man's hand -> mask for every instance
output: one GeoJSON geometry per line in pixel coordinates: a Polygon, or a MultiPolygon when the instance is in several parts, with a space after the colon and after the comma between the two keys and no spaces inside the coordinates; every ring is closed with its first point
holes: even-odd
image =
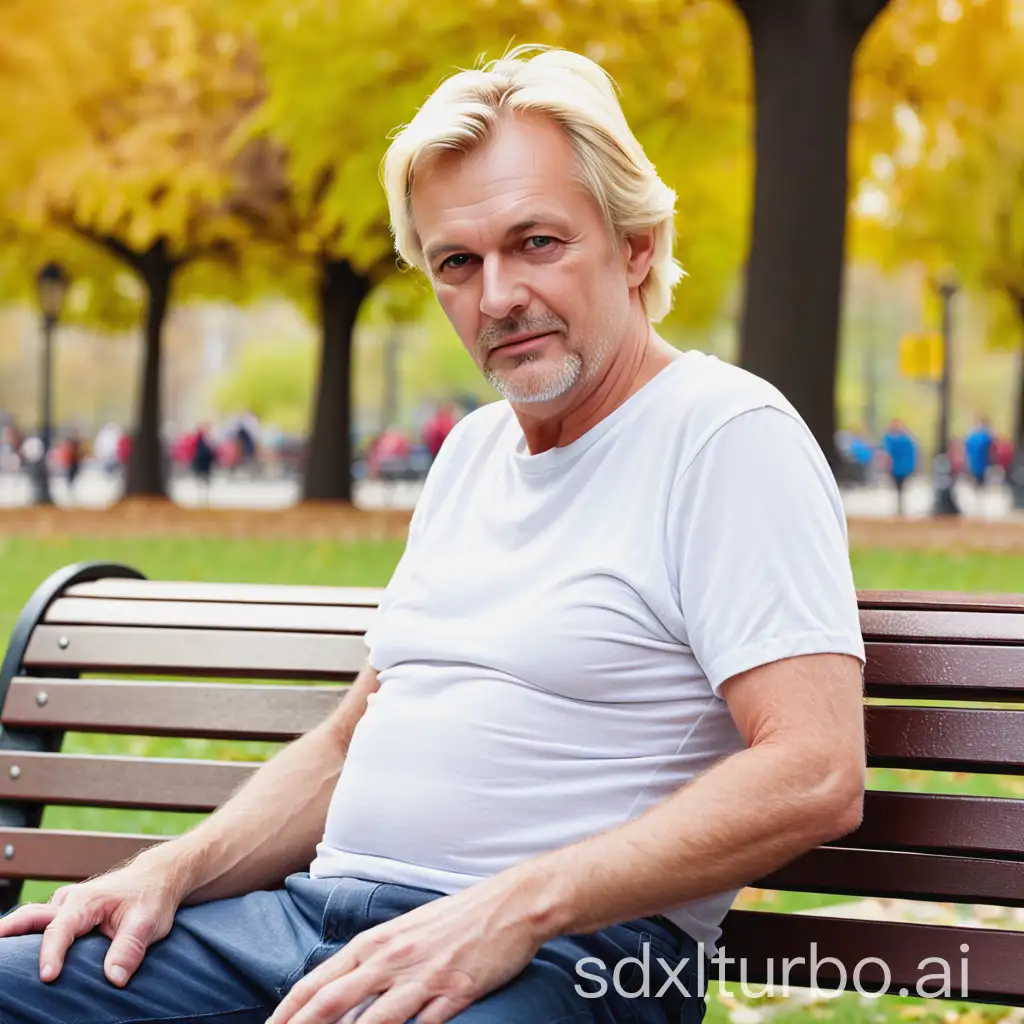
{"type": "Polygon", "coordinates": [[[266,1024],[348,1024],[358,1018],[358,1024],[404,1024],[414,1018],[418,1024],[443,1024],[478,999],[515,977],[530,961],[547,936],[522,913],[529,902],[513,872],[505,872],[451,896],[442,897],[355,936],[344,948],[297,983],[266,1024]]]}
{"type": "Polygon", "coordinates": [[[161,865],[137,862],[87,881],[58,889],[47,904],[25,904],[0,920],[0,938],[43,931],[40,955],[40,978],[46,983],[59,977],[68,950],[75,940],[97,928],[112,941],[104,962],[104,974],[112,984],[122,988],[139,967],[149,946],[168,934],[183,896],[181,887],[161,865]]]}

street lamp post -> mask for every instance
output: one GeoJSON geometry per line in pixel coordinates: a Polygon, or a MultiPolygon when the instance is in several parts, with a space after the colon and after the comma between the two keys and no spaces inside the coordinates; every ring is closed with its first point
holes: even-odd
{"type": "Polygon", "coordinates": [[[40,378],[41,404],[41,453],[36,465],[36,500],[39,505],[53,505],[49,482],[48,458],[52,442],[53,426],[52,398],[53,386],[53,332],[58,322],[69,283],[67,274],[61,265],[51,261],[44,265],[37,275],[37,293],[42,316],[43,341],[40,378]]]}
{"type": "Polygon", "coordinates": [[[953,491],[954,476],[950,451],[950,416],[952,369],[952,301],[959,289],[955,281],[949,276],[939,282],[938,289],[942,302],[942,341],[943,347],[942,370],[939,385],[939,396],[940,404],[936,444],[936,452],[933,469],[934,499],[933,513],[937,516],[960,515],[960,510],[953,491]]]}

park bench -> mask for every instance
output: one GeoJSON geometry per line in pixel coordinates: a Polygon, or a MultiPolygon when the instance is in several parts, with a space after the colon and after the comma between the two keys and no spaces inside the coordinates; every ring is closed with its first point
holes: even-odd
{"type": "MultiPolygon", "coordinates": [[[[64,568],[42,584],[29,600],[14,630],[0,677],[0,910],[17,904],[23,879],[77,880],[106,870],[161,837],[39,829],[45,806],[64,805],[209,812],[226,799],[258,765],[247,763],[83,755],[60,752],[65,732],[286,741],[311,728],[329,712],[366,657],[362,637],[382,592],[376,589],[147,581],[125,566],[92,564],[64,568]]],[[[870,765],[1010,775],[1024,774],[1024,711],[996,706],[1021,701],[1024,690],[1024,597],[864,592],[859,595],[867,651],[866,690],[866,714],[870,765]]],[[[1024,907],[1024,800],[873,791],[867,797],[864,821],[856,833],[810,852],[756,884],[768,889],[1013,907],[1024,907]]],[[[808,984],[810,949],[843,962],[849,987],[855,966],[870,957],[886,963],[891,991],[916,993],[925,957],[942,957],[950,964],[958,997],[963,944],[969,945],[969,1000],[1024,1006],[1024,935],[1005,929],[846,919],[826,912],[814,915],[734,910],[725,919],[723,945],[729,958],[744,958],[747,982],[765,981],[773,957],[773,980],[780,985],[782,959],[806,959],[787,974],[791,985],[808,984]]],[[[869,961],[858,976],[865,990],[878,988],[882,969],[869,961]]],[[[836,974],[822,969],[818,984],[833,985],[836,974]]],[[[737,962],[725,977],[739,978],[737,962]]]]}

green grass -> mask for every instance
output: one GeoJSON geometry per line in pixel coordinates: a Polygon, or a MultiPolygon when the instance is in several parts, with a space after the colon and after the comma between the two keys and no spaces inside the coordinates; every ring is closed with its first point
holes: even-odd
{"type": "MultiPolygon", "coordinates": [[[[7,634],[30,593],[50,572],[73,562],[97,559],[134,565],[150,578],[374,586],[386,584],[402,552],[400,542],[332,543],[321,541],[265,541],[167,538],[155,539],[0,538],[0,633],[7,634]]],[[[856,584],[863,589],[919,589],[1024,592],[1024,555],[876,550],[854,550],[852,559],[856,584]]],[[[65,748],[82,752],[248,760],[261,761],[277,748],[273,745],[70,734],[65,748]]],[[[897,1021],[911,1015],[921,1021],[939,1021],[956,1005],[888,998],[865,1005],[852,995],[810,1008],[784,1012],[774,1019],[781,1023],[811,1018],[841,1023],[866,1020],[897,1021]]],[[[44,823],[47,827],[125,831],[149,834],[174,834],[187,828],[199,815],[72,808],[49,808],[44,823]]],[[[876,788],[990,795],[1024,796],[1024,779],[876,769],[870,782],[876,788]]],[[[838,901],[841,897],[772,893],[764,908],[783,910],[802,909],[838,901]]],[[[727,1008],[712,994],[707,1021],[720,1024],[727,1019],[727,1008]]],[[[23,892],[24,899],[46,899],[54,886],[31,882],[23,892]]],[[[977,1006],[987,1020],[999,1017],[977,1006]]]]}
{"type": "Polygon", "coordinates": [[[1024,592],[1024,555],[998,552],[954,552],[870,549],[852,552],[852,562],[857,586],[862,589],[948,590],[983,592],[1024,592]]]}

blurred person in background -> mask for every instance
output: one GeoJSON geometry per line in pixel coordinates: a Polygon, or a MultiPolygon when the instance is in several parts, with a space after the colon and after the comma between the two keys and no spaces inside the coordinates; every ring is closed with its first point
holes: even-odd
{"type": "Polygon", "coordinates": [[[116,464],[119,470],[126,471],[132,455],[134,444],[132,435],[127,431],[119,431],[115,441],[116,460],[116,464]]]}
{"type": "Polygon", "coordinates": [[[901,516],[905,515],[905,489],[907,482],[915,473],[917,466],[918,446],[916,440],[901,420],[897,418],[892,420],[888,429],[882,438],[881,446],[887,457],[889,475],[895,488],[897,503],[897,514],[901,516]]]}
{"type": "Polygon", "coordinates": [[[675,198],[632,135],[613,84],[598,65],[578,54],[520,48],[495,63],[448,77],[391,140],[383,173],[398,255],[421,272],[485,380],[503,397],[461,419],[445,438],[412,517],[405,550],[365,634],[367,662],[325,721],[263,765],[225,805],[186,834],[139,854],[130,865],[65,890],[54,904],[22,907],[0,922],[0,1020],[7,1024],[81,1020],[84,1004],[90,1024],[143,1020],[289,1024],[699,1024],[705,1013],[699,958],[713,954],[724,918],[741,887],[861,823],[864,789],[863,643],[841,497],[828,461],[795,408],[768,382],[697,350],[681,352],[656,333],[682,272],[673,257],[675,198]],[[624,968],[648,962],[645,990],[622,981],[624,968]]]}
{"type": "Polygon", "coordinates": [[[444,403],[437,408],[424,425],[422,437],[432,462],[436,459],[445,440],[455,425],[456,419],[451,403],[444,403]]]}
{"type": "Polygon", "coordinates": [[[407,472],[412,450],[411,442],[405,431],[396,424],[390,424],[380,435],[373,446],[373,462],[376,476],[383,480],[395,482],[404,478],[407,472]]]}
{"type": "Polygon", "coordinates": [[[245,413],[238,419],[234,432],[234,437],[238,446],[238,456],[235,469],[244,470],[255,476],[259,470],[259,460],[258,456],[259,442],[261,432],[259,420],[251,410],[245,413]]]}
{"type": "Polygon", "coordinates": [[[94,440],[93,449],[95,458],[105,474],[112,476],[116,474],[122,464],[120,448],[122,435],[122,431],[116,423],[111,422],[104,425],[98,432],[94,440]]]}
{"type": "Polygon", "coordinates": [[[1004,480],[1009,473],[1013,461],[1015,449],[1013,441],[1009,437],[1003,436],[997,436],[994,441],[993,448],[993,461],[1002,473],[1004,480]]]}
{"type": "Polygon", "coordinates": [[[67,480],[69,498],[73,496],[76,482],[79,477],[85,454],[83,442],[77,430],[72,429],[64,443],[63,462],[67,480]]]}
{"type": "Polygon", "coordinates": [[[24,443],[24,436],[15,419],[11,417],[0,430],[0,472],[18,473],[22,466],[21,448],[24,443]]]}
{"type": "Polygon", "coordinates": [[[987,417],[979,416],[974,429],[964,438],[964,448],[966,467],[974,483],[979,489],[984,486],[989,470],[995,461],[995,436],[987,417]]]}
{"type": "Polygon", "coordinates": [[[201,498],[208,504],[211,480],[214,467],[217,461],[217,455],[209,424],[204,423],[199,425],[195,434],[191,465],[198,484],[201,498]]]}

